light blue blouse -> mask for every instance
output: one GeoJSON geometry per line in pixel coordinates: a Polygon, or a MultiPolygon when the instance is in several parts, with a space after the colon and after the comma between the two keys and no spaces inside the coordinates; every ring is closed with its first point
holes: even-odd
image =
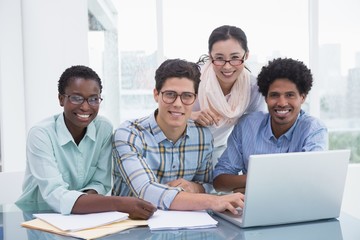
{"type": "Polygon", "coordinates": [[[55,211],[64,214],[70,214],[74,204],[80,195],[85,194],[83,191],[89,189],[94,189],[100,194],[105,194],[109,192],[111,188],[111,142],[113,129],[111,123],[105,118],[98,116],[88,125],[86,134],[77,146],[72,137],[65,124],[63,114],[58,114],[43,121],[30,129],[27,141],[27,161],[22,194],[17,202],[18,204],[27,203],[40,203],[45,202],[55,211]]]}

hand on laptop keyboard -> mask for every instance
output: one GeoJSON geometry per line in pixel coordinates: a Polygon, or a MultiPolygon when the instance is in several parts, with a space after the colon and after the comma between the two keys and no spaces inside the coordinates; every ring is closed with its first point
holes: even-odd
{"type": "Polygon", "coordinates": [[[227,210],[224,212],[226,215],[233,216],[240,216],[238,217],[242,216],[243,210],[242,208],[237,208],[235,209],[239,212],[237,214],[233,214],[233,213],[227,210]]]}
{"type": "Polygon", "coordinates": [[[209,205],[208,209],[218,212],[222,212],[226,210],[230,210],[228,211],[235,213],[233,214],[237,214],[237,212],[236,208],[242,208],[244,205],[244,195],[240,193],[231,193],[233,194],[221,195],[210,195],[208,196],[210,205],[209,205]]]}

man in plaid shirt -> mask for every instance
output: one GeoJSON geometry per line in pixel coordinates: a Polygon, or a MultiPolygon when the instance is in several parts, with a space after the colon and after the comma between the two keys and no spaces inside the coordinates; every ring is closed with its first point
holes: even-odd
{"type": "Polygon", "coordinates": [[[158,108],[152,115],[142,118],[125,122],[115,131],[113,140],[114,180],[112,195],[135,196],[147,200],[160,209],[187,210],[199,210],[210,209],[216,211],[228,210],[237,214],[237,207],[243,207],[243,194],[239,193],[221,196],[207,194],[212,188],[212,163],[211,159],[213,148],[213,138],[208,128],[196,125],[190,118],[193,104],[196,98],[200,79],[200,72],[197,64],[178,59],[171,59],[163,62],[157,70],[155,75],[156,85],[154,91],[154,99],[158,104],[158,108]]]}

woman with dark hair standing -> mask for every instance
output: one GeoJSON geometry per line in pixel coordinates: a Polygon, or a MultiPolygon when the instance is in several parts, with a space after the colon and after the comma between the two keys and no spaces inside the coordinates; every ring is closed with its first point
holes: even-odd
{"type": "Polygon", "coordinates": [[[249,56],[249,50],[247,44],[247,38],[244,32],[240,28],[233,26],[225,25],[214,29],[209,38],[208,43],[208,48],[209,52],[207,58],[198,61],[203,63],[201,74],[201,80],[197,102],[194,107],[191,118],[200,125],[209,126],[214,138],[214,144],[213,163],[216,164],[217,160],[225,149],[228,136],[238,120],[243,114],[266,109],[263,98],[259,92],[255,77],[251,75],[245,64],[249,56]]]}

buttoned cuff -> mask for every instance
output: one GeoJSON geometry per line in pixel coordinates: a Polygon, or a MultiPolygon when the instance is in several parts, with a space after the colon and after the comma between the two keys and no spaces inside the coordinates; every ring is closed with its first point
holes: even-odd
{"type": "Polygon", "coordinates": [[[70,214],[75,203],[80,196],[87,193],[85,193],[78,191],[69,191],[63,195],[60,202],[60,213],[66,215],[70,214]]]}
{"type": "Polygon", "coordinates": [[[169,209],[171,204],[176,196],[179,192],[184,191],[182,188],[177,187],[177,188],[167,190],[162,201],[162,205],[165,210],[167,210],[169,209]]]}

